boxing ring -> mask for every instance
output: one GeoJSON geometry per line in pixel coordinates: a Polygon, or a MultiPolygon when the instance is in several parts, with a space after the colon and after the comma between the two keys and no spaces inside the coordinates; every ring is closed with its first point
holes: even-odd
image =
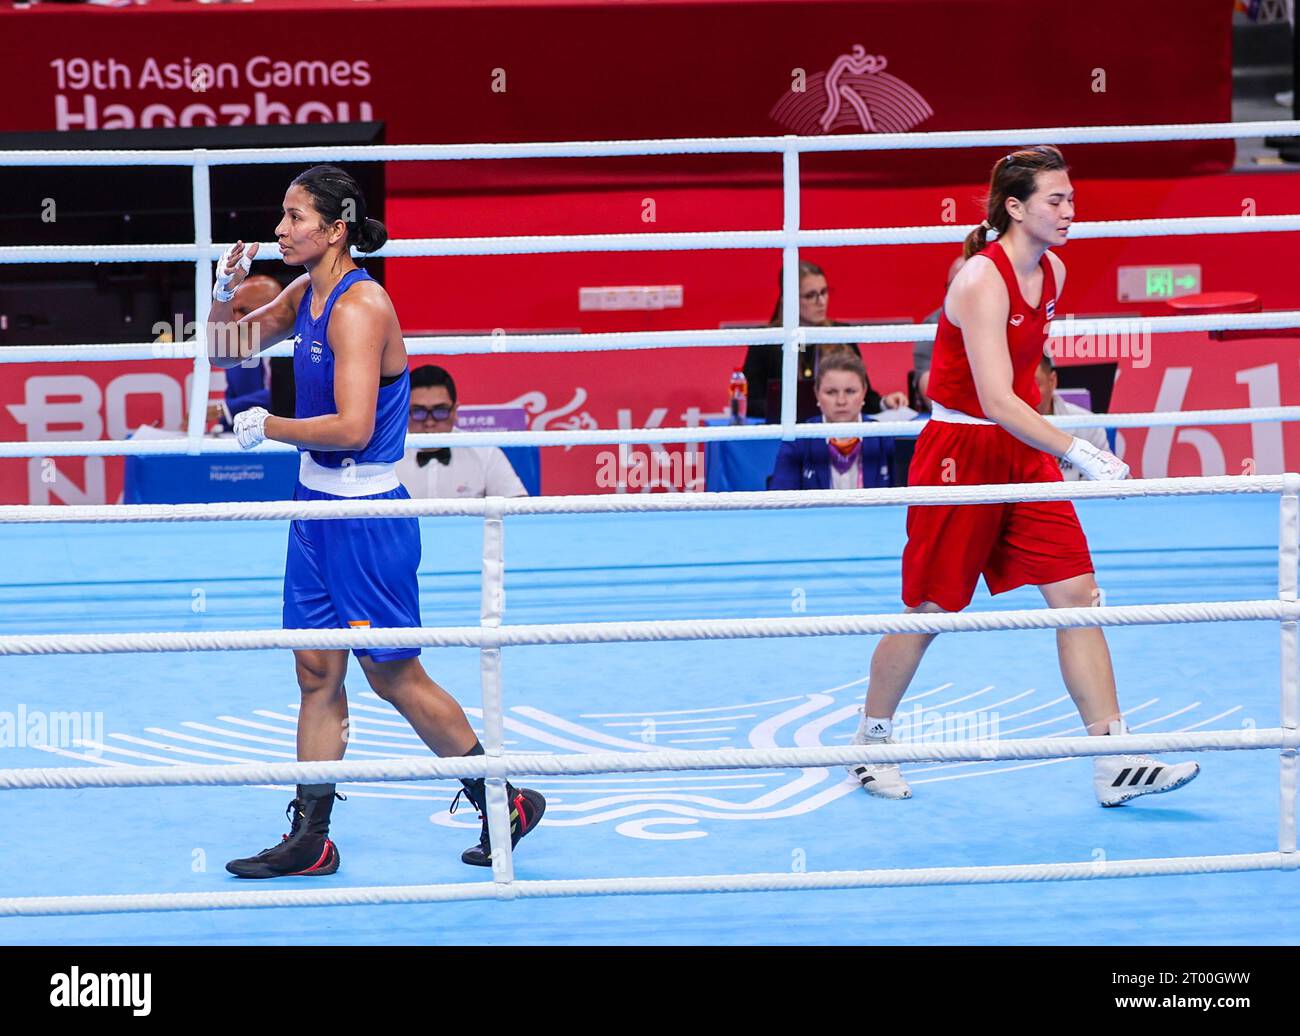
{"type": "MultiPolygon", "coordinates": [[[[0,508],[0,532],[15,573],[0,595],[0,653],[28,698],[85,696],[107,681],[128,730],[66,746],[21,748],[23,765],[0,769],[7,812],[35,841],[0,869],[1,940],[125,939],[230,937],[221,925],[171,926],[157,916],[236,916],[241,938],[292,938],[305,924],[292,906],[336,906],[361,942],[393,937],[392,904],[465,903],[460,921],[427,912],[399,938],[430,938],[427,922],[510,938],[495,900],[555,899],[605,905],[611,896],[673,895],[670,918],[704,941],[737,938],[727,898],[693,894],[767,892],[779,906],[755,908],[773,941],[965,940],[929,922],[866,936],[864,909],[891,916],[925,901],[882,897],[875,889],[987,887],[1128,877],[1143,890],[1177,884],[1179,897],[1225,899],[1220,876],[1232,874],[1239,938],[1285,937],[1258,912],[1288,893],[1296,858],[1297,749],[1300,745],[1300,474],[1098,483],[781,493],[683,494],[471,500],[0,508]],[[241,630],[194,610],[172,629],[138,633],[127,605],[146,610],[151,586],[220,581],[193,566],[240,543],[252,568],[220,577],[267,588],[281,561],[287,519],[421,516],[426,547],[478,564],[421,571],[422,611],[448,621],[415,630],[275,630],[276,601],[250,592],[241,630]],[[896,614],[903,505],[1074,499],[1078,503],[1108,596],[1098,608],[993,608],[986,596],[961,615],[896,614]],[[284,649],[404,646],[450,649],[424,658],[431,675],[454,690],[477,678],[483,703],[471,711],[486,757],[432,759],[375,696],[352,693],[358,725],[345,762],[294,763],[285,712],[267,714],[268,695],[293,697],[284,649]],[[217,853],[268,835],[265,787],[331,781],[357,802],[335,815],[345,865],[337,875],[235,890],[219,867],[175,864],[168,881],[148,863],[154,837],[174,856],[185,818],[160,823],[124,797],[169,788],[217,853]],[[889,632],[1000,632],[999,638],[951,637],[937,641],[899,715],[919,702],[947,717],[982,711],[1012,725],[991,735],[866,748],[825,743],[848,739],[870,649],[855,638],[889,632]],[[1012,632],[1082,626],[1112,629],[1121,696],[1133,732],[1102,744],[1083,735],[1067,699],[1017,684],[1057,679],[1049,645],[1012,632]],[[1175,799],[1101,812],[1081,785],[1046,788],[1059,763],[1096,754],[1206,751],[1201,779],[1175,799]],[[407,829],[413,810],[451,799],[426,782],[485,775],[495,851],[491,881],[465,880],[446,832],[407,829]],[[534,777],[554,804],[518,859],[506,850],[505,777],[534,777]],[[868,800],[839,767],[862,760],[905,762],[925,794],[905,804],[868,800]],[[100,821],[115,828],[117,852],[138,862],[114,871],[110,854],[93,853],[94,892],[62,890],[88,874],[76,854],[100,821]],[[836,547],[811,570],[781,544],[806,542],[810,522],[836,547]],[[48,822],[69,796],[110,806],[68,828],[48,822]],[[58,609],[59,585],[102,594],[104,613],[58,609]],[[859,908],[855,928],[806,893],[838,889],[859,908]],[[527,691],[508,694],[502,655],[521,660],[527,691]],[[1188,704],[1185,683],[1200,681],[1223,697],[1188,704]],[[820,924],[789,930],[777,916],[807,910],[820,924]],[[874,551],[866,558],[845,549],[870,525],[874,551]],[[825,570],[841,573],[795,608],[791,592],[826,583],[825,570]],[[1272,776],[1262,785],[1259,751],[1278,753],[1272,776]],[[1266,815],[1277,824],[1272,849],[1256,841],[1266,815]],[[733,832],[756,821],[774,833],[740,840],[733,832]],[[506,623],[506,575],[512,573],[510,614],[540,621],[506,623]],[[56,554],[69,579],[40,577],[56,554]],[[707,717],[754,722],[746,735],[707,717]],[[232,651],[241,676],[212,663],[232,651]],[[1222,600],[1225,581],[1250,595],[1222,600]],[[650,618],[609,618],[618,607],[650,618]]],[[[961,241],[965,227],[800,231],[797,158],[804,151],[1259,136],[1296,130],[1285,123],[596,144],[153,153],[0,153],[0,164],[193,164],[198,235],[195,245],[0,249],[0,262],[194,260],[196,297],[209,298],[215,246],[204,222],[210,164],[755,151],[781,152],[786,176],[782,231],[394,241],[379,256],[692,248],[782,248],[792,298],[800,247],[961,241]]],[[[796,425],[793,369],[802,343],[922,340],[933,325],[797,328],[789,306],[781,329],[408,339],[411,354],[781,345],[785,364],[780,425],[745,428],[603,430],[410,436],[411,445],[687,443],[736,438],[916,434],[896,424],[796,425]]],[[[189,435],[172,441],[4,443],[0,457],[238,451],[201,435],[209,372],[204,350],[151,344],[7,348],[0,362],[194,357],[189,435]]],[[[650,907],[618,908],[640,920],[627,929],[605,908],[559,907],[531,932],[537,941],[673,941],[650,907]]],[[[1300,215],[1077,223],[1077,237],[1300,230],[1300,215]]],[[[1297,420],[1300,406],[1051,419],[1060,426],[1155,427],[1297,420]]],[[[1300,327],[1295,311],[1150,319],[1150,332],[1300,327]]],[[[1075,334],[1122,332],[1130,321],[1072,321],[1075,334]]],[[[1010,941],[1043,939],[1045,930],[1004,918],[1010,941]]],[[[1167,907],[1145,923],[1180,928],[1167,907]]],[[[470,828],[435,810],[434,825],[470,828]]]]}

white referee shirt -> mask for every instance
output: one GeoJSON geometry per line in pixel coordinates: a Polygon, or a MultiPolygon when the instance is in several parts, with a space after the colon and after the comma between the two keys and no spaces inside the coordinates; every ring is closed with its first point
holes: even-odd
{"type": "Polygon", "coordinates": [[[453,447],[450,453],[450,463],[445,465],[432,458],[422,467],[416,460],[418,450],[409,448],[395,467],[397,476],[413,498],[481,498],[487,496],[520,497],[529,495],[501,449],[496,447],[453,447]]]}
{"type": "MultiPolygon", "coordinates": [[[[1067,431],[1101,449],[1109,451],[1110,447],[1105,430],[1101,428],[1074,428],[1067,431]]],[[[1054,394],[1052,404],[1052,412],[1054,416],[1089,414],[1093,413],[1083,407],[1065,400],[1058,394],[1054,394]]],[[[1060,457],[1058,461],[1064,480],[1081,480],[1084,476],[1073,464],[1060,457]]]]}

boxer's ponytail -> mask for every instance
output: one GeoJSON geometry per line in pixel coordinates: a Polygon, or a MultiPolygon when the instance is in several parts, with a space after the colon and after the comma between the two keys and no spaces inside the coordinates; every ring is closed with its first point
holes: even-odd
{"type": "Polygon", "coordinates": [[[319,165],[307,169],[293,179],[291,186],[300,186],[311,195],[324,228],[340,220],[348,226],[347,244],[364,253],[376,251],[388,240],[388,232],[383,222],[368,217],[365,196],[360,186],[350,173],[334,165],[319,165]]]}

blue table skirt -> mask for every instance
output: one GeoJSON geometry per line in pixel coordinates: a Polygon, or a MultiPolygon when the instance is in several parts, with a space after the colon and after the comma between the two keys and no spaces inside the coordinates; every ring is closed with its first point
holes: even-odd
{"type": "Polygon", "coordinates": [[[291,453],[160,456],[128,456],[125,467],[124,502],[128,504],[154,504],[283,500],[292,499],[299,468],[299,454],[291,453]]]}
{"type": "MultiPolygon", "coordinates": [[[[705,443],[705,487],[707,492],[752,491],[766,490],[768,478],[773,471],[781,443],[780,439],[744,441],[736,440],[705,443]]],[[[749,419],[748,424],[763,424],[760,419],[749,419]]]]}
{"type": "Polygon", "coordinates": [[[540,447],[503,447],[502,450],[530,496],[537,496],[541,494],[540,447]]]}
{"type": "MultiPolygon", "coordinates": [[[[299,453],[290,453],[158,456],[128,456],[125,468],[124,502],[130,504],[154,504],[284,500],[292,499],[299,468],[299,453]]],[[[503,451],[531,496],[540,494],[540,450],[536,447],[512,447],[503,451]]]]}

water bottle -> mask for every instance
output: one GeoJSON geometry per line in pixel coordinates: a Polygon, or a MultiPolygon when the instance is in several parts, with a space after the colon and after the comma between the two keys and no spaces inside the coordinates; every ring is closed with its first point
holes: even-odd
{"type": "Polygon", "coordinates": [[[746,376],[741,368],[736,368],[731,375],[729,388],[730,404],[730,417],[732,425],[742,425],[746,423],[747,417],[747,408],[748,388],[746,376]]]}

